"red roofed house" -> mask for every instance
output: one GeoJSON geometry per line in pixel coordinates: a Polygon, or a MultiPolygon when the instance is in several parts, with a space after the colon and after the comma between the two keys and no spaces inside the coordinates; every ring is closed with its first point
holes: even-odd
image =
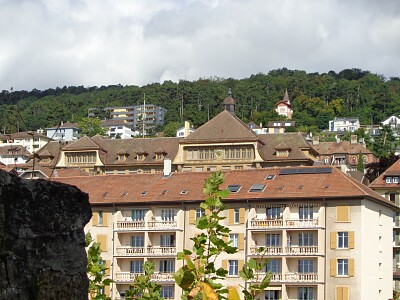
{"type": "Polygon", "coordinates": [[[275,110],[278,114],[286,117],[289,119],[291,119],[293,114],[293,112],[290,101],[287,89],[286,90],[284,95],[284,99],[275,104],[276,105],[276,109],[275,110]]]}

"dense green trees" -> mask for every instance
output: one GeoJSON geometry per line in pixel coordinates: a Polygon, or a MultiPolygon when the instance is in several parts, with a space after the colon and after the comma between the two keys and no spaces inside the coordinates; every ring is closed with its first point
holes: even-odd
{"type": "Polygon", "coordinates": [[[96,87],[60,87],[40,91],[35,89],[31,91],[1,91],[0,96],[0,123],[2,132],[24,131],[55,126],[62,121],[76,122],[87,115],[90,108],[98,108],[97,114],[101,118],[106,117],[104,107],[135,105],[143,103],[144,94],[147,102],[167,108],[166,123],[189,121],[197,128],[222,110],[221,104],[230,87],[237,102],[237,115],[246,122],[253,121],[257,124],[279,119],[273,110],[276,102],[282,99],[287,88],[294,110],[294,119],[301,130],[308,131],[319,131],[327,128],[329,119],[335,117],[358,116],[362,124],[378,123],[391,115],[400,113],[400,78],[385,79],[383,76],[358,69],[347,69],[337,73],[332,71],[321,74],[283,68],[271,71],[267,74],[259,73],[243,79],[203,78],[196,81],[181,80],[177,83],[170,81],[150,84],[141,87],[116,85],[96,87]]]}

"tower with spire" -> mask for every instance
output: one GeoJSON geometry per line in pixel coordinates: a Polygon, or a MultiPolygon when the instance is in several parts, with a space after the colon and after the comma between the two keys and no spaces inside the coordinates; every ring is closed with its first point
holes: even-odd
{"type": "Polygon", "coordinates": [[[231,113],[233,115],[235,115],[236,105],[236,101],[232,96],[232,92],[230,88],[229,87],[228,93],[228,97],[224,99],[223,103],[224,109],[231,113]]]}
{"type": "Polygon", "coordinates": [[[286,88],[283,100],[280,101],[275,104],[276,105],[276,109],[275,110],[278,114],[286,117],[289,119],[291,119],[293,114],[293,112],[290,101],[287,89],[286,88]]]}

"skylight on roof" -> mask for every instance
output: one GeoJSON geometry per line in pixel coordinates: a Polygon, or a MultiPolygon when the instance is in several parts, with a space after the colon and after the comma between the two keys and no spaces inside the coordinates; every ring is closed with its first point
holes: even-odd
{"type": "Polygon", "coordinates": [[[123,196],[124,196],[128,194],[128,193],[129,192],[125,191],[120,194],[123,196]]]}
{"type": "Polygon", "coordinates": [[[148,191],[143,191],[142,190],[141,195],[143,195],[143,196],[148,194],[148,191]]]}
{"type": "Polygon", "coordinates": [[[228,187],[226,189],[233,193],[235,193],[239,192],[242,186],[240,185],[228,185],[228,187]]]}
{"type": "Polygon", "coordinates": [[[182,194],[187,194],[188,192],[188,190],[183,190],[179,193],[182,194]]]}
{"type": "Polygon", "coordinates": [[[265,179],[266,180],[272,180],[277,176],[273,174],[269,175],[267,175],[265,179]]]}
{"type": "Polygon", "coordinates": [[[249,192],[263,192],[266,186],[265,184],[255,184],[250,188],[249,192]]]}
{"type": "Polygon", "coordinates": [[[168,190],[164,190],[160,193],[163,195],[167,194],[168,190]]]}

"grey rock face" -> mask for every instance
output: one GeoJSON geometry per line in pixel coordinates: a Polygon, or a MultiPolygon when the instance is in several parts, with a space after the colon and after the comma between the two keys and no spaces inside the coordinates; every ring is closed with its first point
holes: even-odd
{"type": "Polygon", "coordinates": [[[91,218],[91,210],[88,200],[88,195],[74,187],[55,182],[44,180],[25,180],[0,170],[0,299],[19,299],[23,300],[38,299],[88,299],[88,281],[86,273],[87,259],[85,249],[85,238],[83,229],[85,225],[91,218]]]}

